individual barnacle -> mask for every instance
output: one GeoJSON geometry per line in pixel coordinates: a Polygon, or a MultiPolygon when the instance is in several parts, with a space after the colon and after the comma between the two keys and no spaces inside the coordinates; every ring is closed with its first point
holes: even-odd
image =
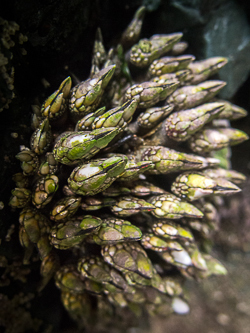
{"type": "Polygon", "coordinates": [[[214,150],[219,150],[223,148],[243,142],[248,139],[248,135],[242,131],[232,128],[218,128],[220,129],[212,128],[206,128],[203,130],[199,131],[190,138],[189,141],[190,148],[197,153],[206,153],[210,152],[214,150]]]}
{"type": "Polygon", "coordinates": [[[115,70],[115,66],[109,66],[103,69],[93,76],[92,78],[82,82],[73,88],[71,92],[69,107],[72,118],[78,120],[88,113],[93,112],[99,104],[105,88],[109,82],[115,70]]]}
{"type": "Polygon", "coordinates": [[[197,84],[203,81],[207,80],[207,78],[217,73],[221,68],[227,64],[227,59],[223,57],[214,57],[203,60],[191,62],[188,66],[189,67],[187,68],[191,70],[190,79],[188,77],[187,80],[190,84],[197,84]]]}
{"type": "Polygon", "coordinates": [[[12,190],[12,196],[8,204],[14,208],[22,208],[28,204],[31,198],[31,191],[25,188],[14,188],[16,189],[12,190]]]}
{"type": "Polygon", "coordinates": [[[177,251],[181,251],[182,250],[182,246],[176,241],[170,240],[164,240],[160,237],[156,236],[153,234],[144,234],[141,240],[141,242],[142,246],[146,249],[150,249],[159,252],[163,252],[169,250],[177,251]]]}
{"type": "Polygon", "coordinates": [[[50,237],[50,242],[54,247],[62,250],[69,249],[76,245],[80,244],[87,235],[100,227],[100,219],[96,218],[96,219],[90,216],[85,216],[83,217],[73,218],[63,222],[57,224],[51,228],[50,237]]]}
{"type": "Polygon", "coordinates": [[[191,55],[183,55],[185,56],[171,57],[164,57],[154,61],[150,66],[148,72],[150,76],[160,76],[163,74],[175,72],[185,69],[195,58],[191,55]]]}
{"type": "Polygon", "coordinates": [[[55,159],[54,154],[51,152],[47,152],[45,155],[45,159],[40,165],[38,173],[39,175],[44,176],[48,174],[54,174],[57,172],[58,168],[58,163],[55,159]]]}
{"type": "Polygon", "coordinates": [[[137,42],[138,39],[140,34],[143,21],[146,9],[144,6],[141,6],[136,12],[133,19],[125,30],[122,35],[121,40],[122,45],[129,46],[133,45],[133,43],[137,42]]]}
{"type": "Polygon", "coordinates": [[[16,158],[20,160],[21,162],[21,167],[23,171],[24,175],[30,176],[31,175],[35,174],[39,166],[38,156],[31,150],[29,148],[25,147],[24,146],[21,150],[21,152],[16,155],[16,158]]]}
{"type": "Polygon", "coordinates": [[[135,198],[137,197],[129,196],[124,196],[126,197],[122,197],[117,200],[115,205],[110,206],[112,213],[120,217],[129,216],[137,213],[143,211],[150,211],[154,209],[155,207],[151,203],[144,201],[146,200],[135,198]]]}
{"type": "Polygon", "coordinates": [[[147,278],[151,278],[153,275],[153,267],[151,262],[146,253],[140,245],[136,241],[131,243],[123,243],[115,245],[105,245],[102,249],[102,254],[105,261],[113,266],[117,269],[122,272],[132,271],[137,273],[147,278]]]}
{"type": "Polygon", "coordinates": [[[38,155],[40,155],[44,153],[49,147],[49,146],[51,143],[51,131],[49,121],[46,117],[40,124],[33,134],[32,134],[30,142],[31,149],[38,155]]]}
{"type": "Polygon", "coordinates": [[[83,278],[85,277],[90,279],[96,282],[105,283],[107,283],[112,282],[112,278],[109,273],[110,268],[109,267],[100,257],[84,257],[86,258],[81,258],[78,262],[78,270],[83,278]]]}
{"type": "Polygon", "coordinates": [[[98,193],[106,189],[110,184],[114,182],[117,177],[124,171],[125,166],[127,162],[127,157],[114,156],[107,159],[95,160],[90,161],[90,163],[86,163],[74,169],[69,177],[68,182],[70,189],[77,194],[84,195],[93,195],[98,193]]]}
{"type": "Polygon", "coordinates": [[[125,101],[129,100],[134,99],[138,101],[138,107],[142,108],[146,108],[150,107],[154,105],[158,102],[164,100],[176,90],[179,85],[179,81],[177,80],[173,80],[165,83],[149,82],[143,82],[142,84],[134,85],[128,89],[125,93],[124,98],[125,101]]]}
{"type": "MultiPolygon", "coordinates": [[[[22,231],[19,236],[22,240],[22,245],[26,247],[30,253],[30,242],[36,244],[41,258],[43,258],[47,256],[51,250],[51,247],[48,240],[48,235],[50,231],[50,224],[45,216],[35,209],[31,208],[27,206],[27,207],[22,210],[20,214],[19,220],[21,227],[23,227],[22,231]]],[[[26,258],[28,261],[28,257],[26,254],[26,258]]]]}
{"type": "Polygon", "coordinates": [[[152,128],[154,127],[164,119],[173,109],[173,107],[168,105],[167,106],[156,108],[147,109],[147,110],[138,117],[137,121],[140,127],[144,128],[144,127],[148,128],[152,128]]]}
{"type": "Polygon", "coordinates": [[[104,106],[95,111],[96,112],[89,113],[77,122],[75,129],[75,131],[88,131],[92,130],[92,124],[96,118],[104,114],[106,110],[106,107],[104,106]]]}
{"type": "Polygon", "coordinates": [[[50,219],[56,221],[60,221],[64,219],[68,218],[74,215],[79,207],[81,203],[81,198],[79,197],[75,197],[71,196],[69,197],[63,198],[56,202],[56,203],[52,210],[50,215],[50,219]]]}
{"type": "Polygon", "coordinates": [[[236,120],[246,116],[247,115],[247,111],[243,108],[233,104],[228,101],[217,99],[216,102],[225,104],[224,105],[224,110],[218,114],[217,118],[232,120],[236,120]]]}
{"type": "Polygon", "coordinates": [[[37,208],[42,208],[52,200],[53,196],[57,190],[58,188],[58,183],[59,181],[57,176],[52,174],[52,175],[49,174],[39,179],[38,180],[34,186],[33,192],[32,195],[32,202],[36,207],[37,208]]]}
{"type": "Polygon", "coordinates": [[[179,88],[171,95],[169,97],[166,101],[166,103],[174,105],[174,110],[176,111],[189,109],[199,105],[206,102],[215,96],[226,84],[225,82],[221,81],[206,81],[196,85],[192,85],[186,86],[179,88]]]}
{"type": "Polygon", "coordinates": [[[191,232],[186,228],[184,228],[178,224],[173,222],[170,220],[160,220],[152,226],[152,229],[155,234],[167,239],[177,239],[181,240],[194,241],[194,238],[191,232]]]}
{"type": "Polygon", "coordinates": [[[180,82],[180,86],[184,86],[186,83],[187,77],[191,76],[190,75],[190,70],[186,69],[184,69],[173,73],[169,73],[163,74],[159,76],[157,76],[151,79],[151,81],[159,83],[163,83],[168,81],[171,80],[177,80],[180,82]]]}
{"type": "Polygon", "coordinates": [[[207,167],[214,163],[216,164],[217,160],[207,159],[200,156],[178,152],[172,149],[167,148],[162,146],[144,146],[135,152],[135,159],[139,161],[147,161],[153,163],[153,168],[149,169],[149,173],[156,174],[166,174],[172,172],[188,170],[197,169],[202,169],[207,167]]]}
{"type": "Polygon", "coordinates": [[[76,245],[80,244],[86,236],[78,226],[80,223],[77,218],[76,222],[75,220],[71,220],[64,223],[62,222],[57,225],[52,227],[50,237],[50,243],[56,248],[62,250],[69,249],[76,245]]]}
{"type": "Polygon", "coordinates": [[[135,226],[130,223],[130,222],[119,219],[112,218],[108,218],[104,220],[101,226],[101,227],[96,234],[93,235],[93,239],[97,244],[102,245],[115,243],[135,240],[136,241],[140,239],[142,235],[141,230],[135,226]]]}
{"type": "Polygon", "coordinates": [[[90,74],[91,77],[97,73],[106,60],[107,56],[104,45],[103,44],[103,39],[102,35],[101,30],[99,27],[96,32],[94,44],[93,48],[92,65],[91,69],[90,74]]]}
{"type": "Polygon", "coordinates": [[[67,77],[60,85],[58,89],[50,96],[46,99],[42,105],[41,110],[41,114],[42,116],[47,118],[52,121],[57,119],[60,117],[62,117],[66,110],[67,104],[66,102],[69,96],[70,91],[72,83],[71,78],[67,77]]]}
{"type": "Polygon", "coordinates": [[[175,34],[163,35],[155,35],[148,39],[143,39],[137,44],[132,47],[130,53],[130,62],[139,67],[144,67],[150,64],[154,60],[164,54],[168,52],[173,46],[176,43],[181,39],[182,35],[181,33],[173,33],[175,34]]]}
{"type": "Polygon", "coordinates": [[[142,161],[136,162],[128,161],[123,172],[119,175],[119,181],[126,181],[137,180],[139,176],[140,175],[148,171],[153,168],[153,163],[150,161],[142,161]]]}
{"type": "Polygon", "coordinates": [[[130,122],[135,111],[137,107],[138,103],[135,99],[126,102],[121,106],[117,107],[106,112],[99,116],[96,115],[94,120],[92,124],[92,129],[104,128],[109,127],[123,128],[130,122]]]}
{"type": "Polygon", "coordinates": [[[53,152],[56,161],[65,164],[69,165],[73,165],[84,159],[89,159],[97,153],[103,148],[107,146],[112,139],[118,134],[118,129],[114,127],[110,127],[106,128],[101,128],[94,130],[90,132],[67,132],[63,133],[57,141],[54,147],[53,152]]]}
{"type": "Polygon", "coordinates": [[[167,136],[174,140],[180,141],[184,141],[191,137],[191,135],[198,131],[202,127],[208,122],[217,117],[218,114],[223,111],[225,105],[218,103],[207,103],[195,108],[183,111],[176,112],[169,116],[166,120],[165,124],[166,132],[167,136]]]}
{"type": "Polygon", "coordinates": [[[215,195],[227,195],[239,192],[240,190],[236,185],[224,179],[219,178],[215,179],[210,178],[207,176],[197,172],[185,172],[187,173],[180,174],[173,183],[171,189],[175,194],[183,198],[187,198],[191,201],[199,199],[205,196],[214,194],[215,195]]]}
{"type": "Polygon", "coordinates": [[[154,196],[150,199],[150,203],[155,207],[151,212],[152,214],[158,218],[178,219],[182,217],[188,217],[192,218],[194,217],[198,218],[202,218],[203,214],[199,209],[192,205],[184,201],[182,201],[177,197],[172,194],[168,193],[158,196],[154,196]]]}
{"type": "Polygon", "coordinates": [[[55,282],[58,288],[59,288],[63,291],[68,292],[72,292],[76,294],[81,294],[85,289],[84,281],[81,277],[79,273],[74,265],[64,265],[58,270],[57,270],[55,278],[55,282]]]}
{"type": "Polygon", "coordinates": [[[230,181],[235,184],[240,184],[244,183],[246,179],[245,175],[234,170],[228,170],[221,168],[211,168],[213,169],[208,168],[208,169],[203,170],[203,174],[213,179],[224,178],[230,181]]]}

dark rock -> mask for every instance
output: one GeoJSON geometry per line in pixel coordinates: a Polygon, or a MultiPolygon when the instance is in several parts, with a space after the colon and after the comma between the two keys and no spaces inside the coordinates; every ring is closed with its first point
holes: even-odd
{"type": "Polygon", "coordinates": [[[249,59],[250,43],[250,29],[247,14],[242,4],[234,0],[227,1],[223,0],[218,1],[184,0],[174,0],[170,1],[162,2],[158,11],[154,13],[154,19],[156,22],[155,32],[160,33],[180,31],[184,32],[184,39],[187,40],[190,46],[190,52],[196,55],[197,59],[202,59],[215,56],[224,56],[228,58],[229,62],[225,68],[220,72],[219,77],[222,80],[227,81],[227,85],[223,90],[221,94],[222,98],[232,98],[239,88],[247,78],[250,67],[249,59]]]}
{"type": "Polygon", "coordinates": [[[203,34],[204,45],[201,54],[204,59],[213,56],[224,56],[228,58],[229,62],[219,73],[219,78],[227,82],[227,85],[221,93],[221,97],[226,98],[231,98],[236,93],[240,86],[244,83],[248,76],[250,68],[249,56],[250,50],[250,28],[245,13],[242,8],[233,1],[230,1],[218,9],[211,18],[206,26],[204,27],[203,34]]]}

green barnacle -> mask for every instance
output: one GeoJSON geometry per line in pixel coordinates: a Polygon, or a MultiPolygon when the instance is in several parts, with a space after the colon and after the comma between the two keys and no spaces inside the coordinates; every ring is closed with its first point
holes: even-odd
{"type": "Polygon", "coordinates": [[[182,250],[182,247],[178,242],[170,240],[164,240],[159,237],[154,235],[155,234],[144,234],[141,240],[141,242],[142,246],[146,249],[149,249],[154,251],[161,252],[169,250],[180,251],[182,250]]]}
{"type": "Polygon", "coordinates": [[[76,125],[75,131],[91,131],[92,129],[92,124],[96,118],[105,113],[106,109],[106,107],[105,106],[100,108],[96,111],[88,114],[78,121],[76,125]]]}
{"type": "Polygon", "coordinates": [[[114,214],[120,217],[133,215],[138,213],[142,211],[150,211],[154,209],[154,205],[142,199],[131,196],[120,197],[116,202],[116,204],[110,207],[113,214],[114,214]]]}
{"type": "Polygon", "coordinates": [[[184,201],[182,201],[177,197],[169,193],[168,193],[161,195],[157,196],[153,196],[150,200],[150,201],[155,207],[151,212],[152,214],[158,218],[178,219],[182,217],[191,217],[202,218],[203,214],[199,209],[192,205],[184,201]]]}
{"type": "Polygon", "coordinates": [[[183,33],[173,33],[175,34],[163,35],[153,35],[150,39],[146,39],[140,40],[138,44],[134,45],[131,49],[130,54],[130,62],[139,67],[144,67],[150,64],[155,59],[169,51],[173,46],[176,43],[181,39],[183,33]]]}
{"type": "Polygon", "coordinates": [[[221,113],[225,107],[224,104],[216,103],[207,103],[192,109],[176,112],[169,116],[166,120],[165,124],[166,132],[169,137],[174,140],[180,141],[184,141],[191,137],[195,133],[207,123],[213,119],[217,117],[217,115],[221,113]]]}
{"type": "Polygon", "coordinates": [[[206,272],[208,268],[207,267],[206,261],[204,257],[197,247],[192,243],[188,248],[183,247],[179,251],[173,250],[166,251],[164,252],[160,252],[159,255],[163,260],[179,269],[182,275],[189,278],[195,278],[197,274],[200,274],[200,272],[206,272]]]}
{"type": "Polygon", "coordinates": [[[28,204],[31,198],[31,191],[25,188],[16,188],[11,192],[12,194],[12,196],[8,204],[14,208],[22,208],[28,204]]]}
{"type": "Polygon", "coordinates": [[[131,271],[139,274],[146,278],[152,278],[153,274],[153,267],[151,262],[146,253],[142,248],[136,241],[132,243],[123,243],[115,245],[105,245],[102,249],[102,253],[104,260],[108,263],[112,265],[117,269],[123,272],[131,271]]]}
{"type": "Polygon", "coordinates": [[[56,161],[54,156],[52,152],[47,152],[45,155],[45,160],[40,164],[39,171],[38,170],[39,175],[44,176],[48,174],[54,174],[57,172],[58,168],[58,162],[56,161]]]}
{"type": "Polygon", "coordinates": [[[186,172],[187,173],[180,174],[173,183],[171,189],[175,194],[183,198],[186,198],[191,201],[199,199],[211,194],[218,195],[227,195],[235,193],[242,191],[236,185],[224,179],[219,178],[215,179],[210,178],[202,173],[186,172]]]}
{"type": "Polygon", "coordinates": [[[150,76],[160,76],[167,73],[177,72],[177,71],[185,69],[195,58],[194,56],[190,55],[182,55],[184,56],[170,57],[164,57],[153,61],[153,62],[150,66],[148,72],[150,76]]]}
{"type": "Polygon", "coordinates": [[[99,230],[94,236],[93,234],[93,239],[97,244],[102,245],[128,241],[136,241],[140,239],[142,235],[142,234],[141,230],[137,227],[133,225],[128,221],[126,221],[119,219],[111,218],[107,218],[109,219],[104,219],[100,229],[99,230]]]}
{"type": "Polygon", "coordinates": [[[48,240],[48,236],[50,231],[50,223],[44,215],[35,209],[30,207],[26,207],[21,211],[19,219],[20,224],[24,229],[26,236],[23,231],[21,235],[23,245],[27,248],[29,248],[29,241],[37,245],[40,256],[43,258],[47,256],[51,250],[51,247],[48,240]]]}
{"type": "Polygon", "coordinates": [[[81,230],[83,230],[86,235],[90,234],[99,230],[102,223],[103,223],[101,218],[89,215],[85,215],[81,221],[80,226],[81,230]]]}
{"type": "Polygon", "coordinates": [[[96,154],[103,148],[107,146],[114,138],[118,133],[118,129],[114,127],[108,128],[102,128],[94,130],[90,132],[67,132],[60,137],[54,146],[53,153],[56,161],[60,162],[67,165],[73,165],[78,163],[84,159],[88,159],[92,157],[96,154]]]}
{"type": "Polygon", "coordinates": [[[58,89],[50,96],[46,99],[41,108],[41,116],[46,117],[50,120],[55,120],[59,118],[65,113],[67,106],[67,99],[68,99],[72,83],[71,78],[67,77],[60,85],[58,89]]]}
{"type": "Polygon", "coordinates": [[[44,153],[49,147],[51,143],[52,138],[51,129],[49,122],[49,121],[46,117],[39,125],[38,127],[32,135],[31,137],[30,144],[31,148],[36,154],[40,155],[44,153]]]}
{"type": "Polygon", "coordinates": [[[81,203],[81,198],[79,198],[71,196],[72,197],[68,197],[60,199],[53,208],[50,215],[50,219],[56,221],[60,221],[64,219],[68,218],[74,215],[79,207],[81,203]]]}
{"type": "Polygon", "coordinates": [[[228,101],[222,100],[218,99],[220,100],[216,100],[216,102],[223,103],[225,107],[223,111],[217,116],[217,118],[233,120],[236,120],[241,118],[247,116],[247,111],[241,107],[238,106],[233,104],[228,101]]]}
{"type": "MultiPolygon", "coordinates": [[[[154,128],[156,126],[173,110],[173,106],[171,105],[167,105],[165,106],[146,109],[145,112],[141,113],[139,116],[136,121],[137,125],[139,128],[136,132],[145,128],[148,129],[154,128]]],[[[130,130],[135,131],[134,129],[130,127],[130,130]]]]}
{"type": "Polygon", "coordinates": [[[189,83],[192,84],[197,84],[203,81],[207,80],[207,78],[217,73],[220,69],[226,65],[228,61],[226,58],[222,57],[212,57],[207,59],[198,61],[191,62],[188,66],[188,67],[191,71],[190,79],[188,79],[189,83]]]}
{"type": "Polygon", "coordinates": [[[84,282],[79,273],[74,265],[64,265],[58,270],[57,271],[55,278],[55,282],[57,287],[63,291],[72,292],[77,293],[75,294],[82,293],[85,289],[85,287],[84,282]]]}
{"type": "Polygon", "coordinates": [[[126,181],[137,180],[141,174],[147,172],[153,168],[153,163],[150,161],[140,161],[136,163],[131,161],[128,161],[123,172],[119,177],[118,180],[121,181],[126,181]]]}
{"type": "Polygon", "coordinates": [[[127,157],[114,156],[107,159],[93,160],[92,162],[83,164],[75,168],[72,172],[68,181],[69,186],[71,190],[77,194],[84,195],[93,195],[98,193],[104,190],[112,184],[116,179],[124,170],[125,166],[127,162],[127,157]]]}
{"type": "Polygon", "coordinates": [[[124,128],[132,119],[132,117],[137,107],[138,103],[135,99],[126,102],[121,106],[117,107],[106,112],[99,116],[95,116],[95,118],[93,122],[92,123],[92,129],[104,128],[109,127],[124,128]]]}
{"type": "Polygon", "coordinates": [[[189,145],[192,151],[199,153],[206,153],[210,152],[214,150],[219,150],[223,148],[243,142],[248,139],[248,135],[242,131],[232,128],[218,128],[220,129],[212,128],[206,128],[203,130],[199,131],[189,139],[189,145]]]}
{"type": "Polygon", "coordinates": [[[21,167],[23,171],[24,175],[29,176],[34,175],[36,172],[39,166],[39,163],[37,154],[28,148],[27,147],[23,147],[21,150],[21,152],[16,155],[16,158],[20,160],[21,162],[21,167]]]}
{"type": "Polygon", "coordinates": [[[162,83],[174,80],[178,80],[180,82],[180,86],[184,86],[186,83],[187,79],[190,75],[190,70],[188,69],[182,69],[184,70],[180,70],[174,73],[168,73],[157,76],[151,79],[151,81],[159,83],[162,83]]]}
{"type": "Polygon", "coordinates": [[[160,220],[159,222],[155,223],[152,227],[152,229],[155,234],[167,239],[177,239],[181,240],[194,241],[194,238],[191,232],[186,228],[181,227],[179,224],[175,223],[170,220],[160,220]]]}
{"type": "Polygon", "coordinates": [[[169,148],[162,146],[143,146],[135,152],[135,159],[138,161],[147,161],[152,163],[154,167],[149,169],[148,172],[154,174],[165,174],[173,172],[180,171],[198,169],[202,169],[210,166],[210,163],[216,163],[216,160],[208,160],[203,157],[195,155],[179,152],[169,148]]]}
{"type": "MultiPolygon", "coordinates": [[[[55,225],[51,228],[50,237],[50,241],[52,245],[56,248],[65,250],[77,245],[81,243],[88,234],[96,230],[96,227],[94,226],[86,229],[86,226],[82,227],[85,222],[87,217],[85,215],[85,218],[79,217],[72,218],[67,221],[61,222],[55,225]]],[[[90,221],[87,222],[90,223],[90,221]]]]}
{"type": "Polygon", "coordinates": [[[123,33],[121,39],[121,43],[126,46],[131,45],[138,40],[140,34],[143,21],[145,15],[146,9],[144,6],[141,6],[136,12],[133,19],[130,23],[126,29],[123,33]]]}
{"type": "Polygon", "coordinates": [[[239,184],[239,185],[245,182],[246,178],[245,175],[234,170],[228,170],[221,168],[215,168],[211,169],[205,169],[202,173],[213,179],[224,178],[234,183],[235,184],[239,184]]]}
{"type": "Polygon", "coordinates": [[[71,94],[70,98],[69,107],[71,115],[74,120],[78,120],[85,115],[94,111],[98,106],[101,101],[101,98],[103,94],[105,89],[114,73],[116,67],[115,65],[111,65],[106,68],[104,68],[98,72],[91,78],[87,80],[80,83],[71,90],[71,94]]]}
{"type": "Polygon", "coordinates": [[[179,85],[179,81],[177,80],[173,80],[165,83],[149,82],[145,82],[141,84],[135,85],[134,85],[127,90],[124,97],[125,101],[129,100],[134,99],[138,101],[138,108],[147,108],[153,106],[160,101],[164,100],[176,90],[179,85]]]}
{"type": "Polygon", "coordinates": [[[196,85],[186,86],[179,88],[171,95],[169,97],[166,101],[166,103],[174,105],[174,110],[176,111],[189,109],[199,105],[206,102],[210,99],[214,97],[226,84],[225,82],[221,81],[206,81],[196,85]]]}
{"type": "Polygon", "coordinates": [[[92,257],[86,257],[79,260],[78,265],[78,270],[83,278],[85,277],[90,279],[96,282],[105,283],[113,282],[112,281],[112,277],[110,276],[109,269],[110,269],[108,265],[100,257],[96,257],[90,256],[92,257]]]}
{"type": "Polygon", "coordinates": [[[39,179],[34,186],[32,197],[32,202],[36,207],[40,209],[46,205],[52,200],[53,196],[57,190],[58,188],[58,184],[59,180],[57,176],[48,174],[48,175],[39,179]]]}

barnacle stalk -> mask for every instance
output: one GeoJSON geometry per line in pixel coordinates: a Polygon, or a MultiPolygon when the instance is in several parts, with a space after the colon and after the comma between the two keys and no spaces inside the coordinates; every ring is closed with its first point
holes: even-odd
{"type": "MultiPolygon", "coordinates": [[[[36,246],[41,260],[41,280],[38,290],[42,291],[54,276],[56,286],[61,290],[62,303],[73,319],[83,326],[93,326],[93,314],[110,324],[114,315],[122,308],[126,308],[138,315],[142,309],[152,315],[186,314],[190,310],[181,284],[185,278],[200,280],[213,274],[226,274],[226,269],[214,258],[204,251],[202,244],[218,226],[219,219],[214,196],[228,195],[239,192],[245,176],[235,171],[223,168],[220,158],[214,158],[214,151],[240,143],[248,138],[247,134],[231,127],[230,121],[245,116],[247,111],[226,101],[215,99],[216,94],[225,86],[225,82],[209,79],[228,61],[220,56],[196,62],[193,55],[180,55],[188,45],[180,40],[183,34],[157,35],[140,41],[130,49],[128,62],[121,45],[105,51],[100,29],[98,29],[94,45],[92,65],[90,77],[71,88],[71,77],[66,78],[55,92],[45,100],[39,112],[35,111],[32,123],[35,130],[31,138],[30,149],[23,147],[16,157],[21,161],[22,172],[13,176],[16,185],[9,203],[14,209],[23,208],[20,214],[20,243],[25,248],[24,263],[28,263],[36,246]],[[128,68],[135,66],[140,67],[140,76],[132,78],[128,68]],[[153,181],[161,174],[162,186],[158,187],[153,181]],[[63,125],[60,134],[54,120],[63,125]]],[[[133,20],[122,36],[121,43],[125,49],[137,42],[145,11],[143,6],[137,11],[133,20]]]]}

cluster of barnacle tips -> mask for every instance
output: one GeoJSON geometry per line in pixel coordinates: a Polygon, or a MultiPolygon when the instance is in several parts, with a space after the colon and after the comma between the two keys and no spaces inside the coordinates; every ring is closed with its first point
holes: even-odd
{"type": "Polygon", "coordinates": [[[42,105],[38,112],[33,113],[32,124],[34,129],[29,148],[23,147],[17,158],[21,161],[22,173],[15,174],[13,178],[18,187],[12,191],[11,206],[23,209],[20,214],[20,243],[25,249],[24,263],[28,263],[34,247],[37,247],[41,260],[42,289],[54,275],[56,284],[61,290],[62,302],[73,318],[81,320],[87,315],[86,306],[93,307],[88,299],[96,296],[95,311],[110,313],[114,307],[128,307],[136,313],[143,307],[151,314],[186,313],[188,308],[181,285],[181,277],[201,279],[212,274],[225,274],[226,270],[215,258],[201,251],[202,240],[209,238],[212,231],[217,229],[219,218],[214,203],[215,196],[237,193],[245,177],[238,172],[220,167],[229,146],[237,144],[247,139],[247,134],[231,127],[229,121],[245,116],[247,111],[226,101],[213,98],[226,84],[219,80],[206,80],[228,62],[220,56],[197,62],[193,55],[180,55],[188,45],[180,41],[182,34],[157,35],[141,40],[124,55],[123,51],[138,39],[145,10],[142,6],[121,38],[121,45],[105,52],[100,31],[96,34],[90,78],[71,88],[71,77],[66,78],[59,87],[42,105]],[[165,180],[154,175],[172,174],[175,179],[172,184],[170,193],[151,182],[165,180]],[[132,79],[130,74],[136,66],[138,76],[132,79]]]}

